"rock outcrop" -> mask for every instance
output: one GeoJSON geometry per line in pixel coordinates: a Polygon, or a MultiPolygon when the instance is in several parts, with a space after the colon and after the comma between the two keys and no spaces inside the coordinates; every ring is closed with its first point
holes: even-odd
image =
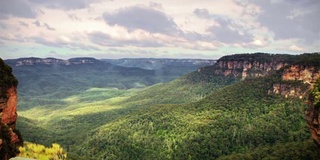
{"type": "Polygon", "coordinates": [[[290,55],[276,55],[260,53],[255,53],[257,54],[245,54],[226,56],[220,58],[214,66],[214,74],[218,75],[231,76],[238,78],[245,79],[249,77],[256,77],[269,75],[272,71],[275,71],[280,69],[288,65],[287,58],[285,57],[290,57],[290,55]]]}
{"type": "Polygon", "coordinates": [[[320,61],[318,65],[319,66],[311,66],[299,65],[297,64],[291,65],[285,68],[282,74],[282,80],[289,81],[294,81],[298,80],[299,81],[303,81],[303,83],[306,83],[310,85],[310,88],[313,88],[313,86],[318,78],[320,77],[320,71],[319,67],[320,65],[320,61]]]}
{"type": "Polygon", "coordinates": [[[215,65],[199,69],[198,72],[204,72],[211,73],[217,76],[229,76],[244,80],[251,77],[258,77],[267,76],[271,74],[277,74],[281,80],[273,85],[273,88],[268,91],[269,94],[278,94],[282,95],[286,97],[306,97],[309,89],[313,87],[313,86],[316,81],[316,79],[320,77],[320,53],[305,54],[299,55],[271,54],[258,53],[253,54],[241,54],[226,56],[223,57],[218,60],[215,65]],[[301,82],[306,85],[301,85],[300,81],[301,82]]]}
{"type": "Polygon", "coordinates": [[[308,100],[308,104],[309,108],[307,109],[305,113],[305,117],[311,132],[312,138],[317,146],[320,148],[320,78],[319,78],[313,89],[310,94],[308,100]]]}
{"type": "Polygon", "coordinates": [[[2,59],[0,59],[0,78],[1,76],[0,83],[0,120],[1,118],[0,125],[0,159],[6,160],[17,155],[18,151],[17,147],[22,145],[23,141],[19,132],[16,128],[17,114],[16,108],[17,104],[17,86],[18,82],[12,74],[12,70],[9,66],[4,63],[2,59]]]}

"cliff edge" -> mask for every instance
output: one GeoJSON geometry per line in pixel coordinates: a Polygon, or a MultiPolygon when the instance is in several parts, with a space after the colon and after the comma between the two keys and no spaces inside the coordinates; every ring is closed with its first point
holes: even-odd
{"type": "Polygon", "coordinates": [[[0,57],[0,75],[1,79],[0,80],[0,120],[1,118],[0,125],[0,159],[6,160],[17,155],[19,153],[18,146],[22,146],[23,141],[19,132],[16,128],[17,114],[16,110],[17,102],[17,87],[18,83],[17,79],[13,76],[11,67],[5,64],[0,57]]]}
{"type": "Polygon", "coordinates": [[[316,145],[320,148],[320,77],[315,84],[314,88],[310,93],[308,100],[308,104],[309,108],[306,110],[305,117],[311,132],[312,138],[316,145]]]}
{"type": "Polygon", "coordinates": [[[278,54],[258,53],[252,54],[238,54],[225,56],[219,59],[213,66],[209,66],[198,69],[198,74],[210,74],[214,76],[219,76],[230,77],[243,80],[250,78],[257,77],[262,77],[270,75],[275,75],[279,78],[278,83],[273,84],[273,88],[269,90],[268,94],[278,94],[282,95],[286,97],[298,97],[300,98],[307,97],[309,91],[314,85],[316,81],[320,76],[320,53],[307,53],[299,55],[278,54]]]}

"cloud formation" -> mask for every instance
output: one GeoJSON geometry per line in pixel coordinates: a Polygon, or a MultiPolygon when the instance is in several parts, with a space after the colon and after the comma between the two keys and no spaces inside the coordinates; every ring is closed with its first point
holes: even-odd
{"type": "Polygon", "coordinates": [[[54,9],[61,9],[68,10],[83,9],[89,7],[91,3],[97,2],[99,0],[28,0],[36,4],[40,4],[45,6],[46,7],[54,9]]]}
{"type": "Polygon", "coordinates": [[[117,25],[122,26],[126,28],[130,31],[134,31],[135,30],[140,29],[153,33],[160,33],[164,34],[171,35],[179,34],[179,29],[178,27],[171,17],[167,16],[165,13],[155,9],[147,7],[136,5],[138,6],[135,6],[124,8],[119,9],[113,13],[106,12],[102,15],[106,23],[110,25],[117,25]]]}
{"type": "Polygon", "coordinates": [[[277,1],[273,3],[269,3],[269,2],[265,0],[259,1],[251,1],[259,6],[263,6],[262,13],[258,16],[258,20],[261,24],[261,25],[266,27],[273,32],[276,39],[284,39],[299,38],[307,43],[311,43],[315,41],[315,40],[319,40],[320,28],[320,1],[312,0],[288,1],[290,0],[277,1]]]}
{"type": "Polygon", "coordinates": [[[0,42],[1,58],[13,58],[30,53],[34,56],[61,55],[65,57],[79,55],[106,57],[110,54],[115,58],[153,56],[157,57],[161,56],[172,58],[199,58],[208,57],[217,58],[225,54],[245,52],[273,52],[290,53],[315,52],[320,51],[320,0],[301,0],[297,1],[287,0],[206,0],[200,1],[192,0],[181,3],[180,1],[164,0],[143,1],[139,0],[124,1],[102,0],[5,0],[0,2],[0,42]]]}
{"type": "Polygon", "coordinates": [[[31,7],[27,0],[2,0],[0,3],[0,19],[6,19],[10,18],[10,16],[16,17],[29,18],[35,18],[37,14],[36,10],[31,7]]]}

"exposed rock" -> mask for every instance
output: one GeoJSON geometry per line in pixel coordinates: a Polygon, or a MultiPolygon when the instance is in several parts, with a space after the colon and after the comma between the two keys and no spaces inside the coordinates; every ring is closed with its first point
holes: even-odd
{"type": "Polygon", "coordinates": [[[15,123],[17,119],[17,114],[16,110],[17,102],[17,95],[16,86],[13,86],[7,90],[7,94],[8,98],[6,104],[6,106],[0,107],[4,109],[2,111],[1,122],[8,125],[13,129],[15,129],[15,123]]]}
{"type": "Polygon", "coordinates": [[[316,66],[312,66],[296,65],[291,65],[287,67],[282,74],[282,79],[285,80],[296,80],[303,81],[303,83],[306,83],[310,85],[310,88],[314,87],[313,86],[313,85],[320,76],[320,70],[315,68],[317,67],[316,66]]]}
{"type": "Polygon", "coordinates": [[[305,97],[307,94],[310,88],[312,88],[316,80],[316,79],[320,77],[320,54],[318,53],[307,54],[297,55],[288,55],[274,54],[257,53],[253,54],[239,54],[235,55],[225,56],[219,59],[214,66],[201,68],[197,72],[210,71],[215,75],[220,76],[229,76],[244,80],[244,79],[252,77],[256,77],[267,76],[273,74],[277,72],[281,81],[273,85],[273,88],[268,91],[269,94],[278,94],[282,95],[286,97],[305,97]],[[306,84],[302,86],[300,82],[306,84]],[[300,84],[293,84],[298,83],[300,84]]]}
{"type": "Polygon", "coordinates": [[[314,88],[310,94],[308,100],[308,104],[309,108],[307,109],[305,113],[305,117],[311,132],[312,138],[317,146],[320,147],[320,77],[314,87],[314,88]]]}
{"type": "Polygon", "coordinates": [[[219,75],[228,76],[232,76],[238,78],[245,79],[249,77],[256,77],[269,75],[271,71],[275,71],[280,69],[287,65],[288,65],[287,58],[285,57],[290,57],[290,55],[276,55],[260,53],[257,53],[253,54],[244,54],[225,56],[219,59],[213,68],[214,68],[214,74],[219,75]]]}
{"type": "Polygon", "coordinates": [[[17,86],[18,82],[12,74],[12,69],[2,61],[0,57],[0,78],[1,76],[0,83],[0,120],[1,118],[0,125],[0,159],[6,160],[17,155],[18,151],[17,147],[22,145],[23,141],[19,132],[15,126],[17,119],[17,114],[16,110],[17,102],[17,86]]]}

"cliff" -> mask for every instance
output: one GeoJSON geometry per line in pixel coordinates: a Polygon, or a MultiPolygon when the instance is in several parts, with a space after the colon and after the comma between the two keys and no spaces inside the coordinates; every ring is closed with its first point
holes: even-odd
{"type": "Polygon", "coordinates": [[[0,158],[5,160],[15,156],[19,153],[18,152],[17,147],[22,145],[23,141],[18,130],[16,130],[17,112],[16,113],[17,99],[17,86],[18,82],[12,74],[12,70],[9,66],[5,64],[0,57],[0,78],[1,76],[0,83],[0,120],[1,118],[0,127],[0,158]]]}
{"type": "MultiPolygon", "coordinates": [[[[270,75],[268,74],[272,71],[278,70],[288,65],[287,59],[292,56],[290,55],[277,55],[261,53],[257,53],[253,54],[241,54],[225,56],[219,59],[215,65],[213,66],[215,75],[231,76],[242,79],[245,79],[249,77],[256,77],[270,75]]],[[[201,68],[199,71],[201,72],[201,68]]]]}
{"type": "Polygon", "coordinates": [[[311,132],[312,138],[317,146],[320,148],[320,77],[314,87],[314,88],[311,92],[308,99],[308,104],[309,108],[307,109],[305,113],[305,117],[311,132]]]}
{"type": "Polygon", "coordinates": [[[241,54],[225,56],[221,58],[217,61],[215,65],[207,67],[200,68],[198,71],[199,73],[203,72],[210,73],[216,76],[228,76],[243,80],[248,78],[266,76],[273,74],[280,78],[279,83],[275,83],[270,91],[269,89],[269,94],[280,94],[286,97],[303,97],[307,96],[308,90],[313,87],[313,86],[316,81],[316,79],[320,77],[320,53],[314,53],[310,54],[308,53],[300,55],[272,54],[259,53],[253,54],[241,54]],[[304,85],[299,84],[302,82],[304,85]]]}

